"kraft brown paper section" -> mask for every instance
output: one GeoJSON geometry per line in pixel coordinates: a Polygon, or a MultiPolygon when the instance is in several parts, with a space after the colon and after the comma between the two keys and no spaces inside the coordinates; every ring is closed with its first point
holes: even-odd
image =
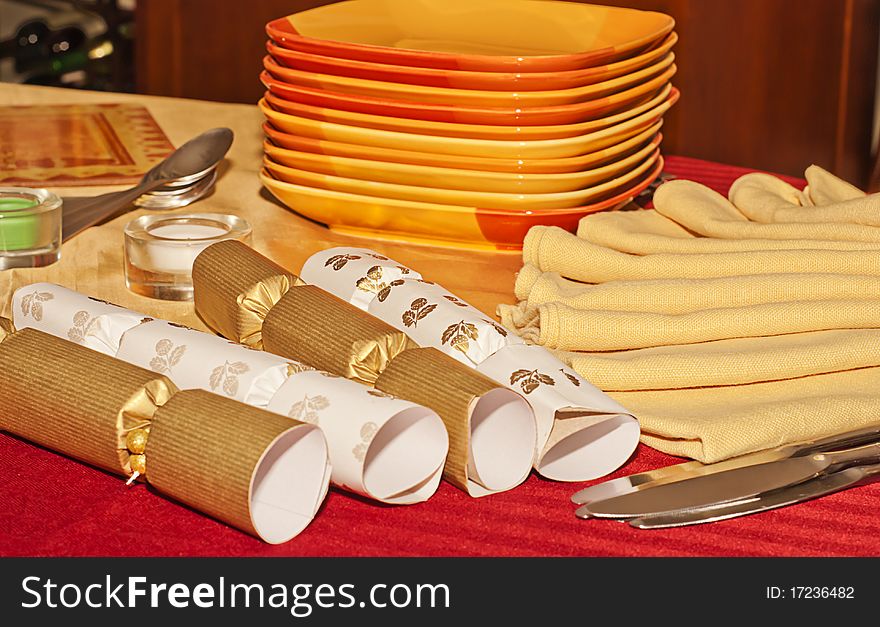
{"type": "Polygon", "coordinates": [[[493,380],[451,358],[433,347],[408,350],[395,357],[377,379],[375,386],[379,390],[422,405],[436,411],[443,421],[449,434],[449,450],[444,470],[444,479],[468,493],[468,471],[471,411],[476,400],[491,391],[502,387],[493,380]]]}
{"type": "Polygon", "coordinates": [[[250,501],[253,478],[258,465],[267,449],[284,433],[306,425],[292,419],[200,390],[185,390],[177,393],[155,413],[145,453],[149,483],[164,494],[255,536],[260,537],[252,519],[250,501]]]}
{"type": "Polygon", "coordinates": [[[157,408],[166,402],[178,389],[164,376],[123,362],[65,340],[28,328],[9,335],[0,344],[0,428],[30,441],[117,474],[131,475],[124,435],[130,430],[150,422],[157,408]]]}
{"type": "Polygon", "coordinates": [[[233,239],[208,246],[196,259],[193,266],[194,300],[196,311],[206,324],[227,338],[254,348],[262,348],[262,328],[265,317],[291,286],[303,284],[299,278],[246,245],[233,239]]]}
{"type": "Polygon", "coordinates": [[[300,285],[291,288],[269,312],[263,324],[263,346],[267,351],[290,358],[302,360],[312,366],[371,386],[391,361],[403,352],[418,347],[407,335],[384,322],[316,286],[300,285]]]}

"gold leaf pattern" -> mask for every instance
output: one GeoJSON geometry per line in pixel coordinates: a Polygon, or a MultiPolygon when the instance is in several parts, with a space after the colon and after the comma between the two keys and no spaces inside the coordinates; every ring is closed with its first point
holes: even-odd
{"type": "Polygon", "coordinates": [[[150,360],[150,367],[153,371],[161,373],[171,373],[174,367],[179,364],[187,349],[186,345],[175,346],[171,340],[167,339],[160,339],[155,346],[156,355],[150,360]]]}
{"type": "Polygon", "coordinates": [[[250,368],[245,362],[238,361],[231,363],[225,360],[224,364],[220,365],[213,369],[209,378],[209,384],[212,392],[222,387],[223,392],[228,396],[233,397],[238,393],[239,385],[238,376],[249,372],[250,368]]]}
{"type": "Polygon", "coordinates": [[[484,318],[483,321],[490,325],[497,333],[503,337],[507,337],[508,333],[508,330],[496,322],[489,319],[484,318]]]}
{"type": "Polygon", "coordinates": [[[467,304],[456,297],[452,295],[444,295],[444,298],[448,300],[457,306],[462,307],[467,307],[467,304]]]}
{"type": "Polygon", "coordinates": [[[330,402],[326,397],[319,395],[310,397],[306,394],[301,401],[293,404],[288,414],[288,416],[299,421],[317,425],[319,424],[320,412],[330,407],[330,402]]]}
{"type": "Polygon", "coordinates": [[[332,269],[335,271],[339,271],[346,265],[348,261],[360,259],[360,256],[356,255],[345,254],[341,255],[335,255],[329,258],[325,263],[325,267],[332,265],[332,269]]]}
{"type": "Polygon", "coordinates": [[[35,291],[32,293],[24,296],[21,303],[22,314],[26,316],[30,315],[36,321],[41,321],[43,316],[43,303],[47,302],[54,299],[54,294],[47,292],[39,292],[35,291]]]}
{"type": "Polygon", "coordinates": [[[386,284],[381,281],[383,274],[382,268],[379,266],[373,266],[367,271],[366,276],[357,280],[356,285],[357,289],[367,292],[377,293],[386,287],[386,284]]]}
{"type": "Polygon", "coordinates": [[[356,460],[363,462],[365,458],[369,445],[372,439],[378,431],[378,425],[373,422],[368,422],[361,426],[360,435],[363,441],[355,447],[352,452],[356,460]]]}
{"type": "Polygon", "coordinates": [[[470,346],[469,341],[478,339],[479,334],[475,325],[462,320],[450,326],[443,332],[441,339],[441,344],[444,345],[449,341],[451,347],[465,353],[469,350],[470,346]]]}
{"type": "Polygon", "coordinates": [[[410,272],[412,271],[408,268],[400,265],[395,266],[400,272],[400,273],[404,275],[412,273],[410,272]]]}
{"type": "Polygon", "coordinates": [[[520,369],[513,372],[510,376],[510,384],[512,385],[519,382],[521,388],[525,394],[529,394],[534,391],[542,384],[551,386],[555,385],[555,380],[548,375],[539,372],[535,370],[520,369]]]}
{"type": "Polygon", "coordinates": [[[577,377],[572,374],[567,372],[563,369],[560,368],[559,371],[563,373],[563,374],[574,386],[578,387],[581,385],[580,381],[577,377]]]}
{"type": "MultiPolygon", "coordinates": [[[[73,326],[68,331],[68,339],[76,343],[82,344],[93,326],[97,318],[91,318],[88,312],[84,311],[79,311],[74,314],[73,319],[73,326]]],[[[34,313],[35,320],[39,320],[36,313],[34,313]]],[[[39,311],[40,315],[42,315],[42,311],[39,311]]]]}
{"type": "Polygon", "coordinates": [[[378,299],[380,302],[384,302],[390,294],[392,288],[404,284],[403,280],[398,279],[393,281],[383,288],[378,292],[378,299]]]}
{"type": "Polygon", "coordinates": [[[429,304],[425,298],[417,298],[411,303],[410,308],[402,314],[402,321],[406,327],[417,326],[418,321],[424,318],[436,309],[437,304],[429,304]]]}
{"type": "Polygon", "coordinates": [[[382,261],[389,261],[389,258],[386,257],[375,253],[368,253],[369,256],[375,259],[382,261]]]}

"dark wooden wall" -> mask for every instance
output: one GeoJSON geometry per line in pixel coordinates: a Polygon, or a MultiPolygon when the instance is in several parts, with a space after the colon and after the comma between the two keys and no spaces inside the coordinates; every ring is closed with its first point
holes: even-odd
{"type": "MultiPolygon", "coordinates": [[[[865,188],[874,169],[874,188],[880,187],[880,162],[875,167],[870,148],[880,34],[880,0],[602,0],[598,3],[663,11],[675,17],[681,39],[676,49],[679,72],[674,81],[683,95],[667,119],[665,148],[668,152],[797,175],[814,162],[865,188]]],[[[256,102],[263,90],[258,80],[265,39],[263,27],[268,20],[329,2],[325,0],[139,0],[137,11],[137,88],[143,93],[239,102],[256,102]]]]}

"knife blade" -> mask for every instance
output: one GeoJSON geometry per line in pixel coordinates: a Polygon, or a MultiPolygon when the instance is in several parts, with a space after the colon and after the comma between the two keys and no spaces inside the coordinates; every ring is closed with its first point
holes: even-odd
{"type": "Polygon", "coordinates": [[[836,472],[821,475],[807,481],[743,500],[720,504],[714,507],[680,511],[632,519],[628,524],[639,529],[653,529],[677,527],[720,521],[766,511],[806,501],[863,484],[880,478],[880,464],[875,465],[850,467],[836,472]]]}
{"type": "Polygon", "coordinates": [[[686,509],[705,507],[726,501],[740,500],[807,480],[829,470],[846,465],[865,464],[880,461],[880,443],[876,442],[865,446],[807,456],[791,457],[785,459],[762,463],[660,485],[604,500],[589,503],[576,510],[578,517],[625,518],[634,518],[686,509]]]}
{"type": "Polygon", "coordinates": [[[790,457],[802,456],[830,450],[836,450],[880,440],[880,424],[815,440],[785,445],[740,456],[712,464],[704,464],[694,461],[673,465],[604,482],[582,489],[571,496],[572,502],[580,505],[629,493],[658,485],[686,479],[691,477],[708,475],[750,465],[769,462],[790,457]]]}

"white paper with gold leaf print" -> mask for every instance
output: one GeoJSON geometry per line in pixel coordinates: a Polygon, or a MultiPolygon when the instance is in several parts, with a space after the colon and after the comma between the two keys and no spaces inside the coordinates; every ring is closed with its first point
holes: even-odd
{"type": "Polygon", "coordinates": [[[279,390],[269,404],[268,409],[298,420],[318,425],[327,439],[332,469],[331,480],[335,485],[366,497],[393,504],[408,504],[426,501],[436,490],[440,482],[448,448],[448,437],[445,427],[437,414],[419,405],[396,398],[346,379],[316,371],[292,375],[279,390]]]}
{"type": "Polygon", "coordinates": [[[290,361],[269,353],[253,350],[220,337],[162,321],[152,321],[131,329],[123,337],[116,358],[167,375],[180,389],[203,389],[251,405],[265,408],[273,396],[287,379],[291,368],[290,361]]]}
{"type": "Polygon", "coordinates": [[[33,328],[111,356],[116,356],[122,335],[130,329],[150,319],[139,313],[98,300],[55,284],[45,283],[36,283],[21,288],[13,294],[13,306],[14,324],[17,329],[33,328]]]}
{"type": "Polygon", "coordinates": [[[305,282],[314,284],[342,299],[366,311],[372,300],[398,285],[405,279],[422,279],[420,274],[373,251],[365,249],[341,247],[327,250],[317,253],[308,259],[303,267],[301,277],[305,282]]]}
{"type": "Polygon", "coordinates": [[[637,445],[640,431],[638,422],[626,409],[600,390],[582,378],[543,347],[527,345],[505,347],[477,366],[477,370],[521,393],[533,408],[538,426],[538,445],[536,469],[547,478],[565,481],[580,481],[600,477],[616,469],[628,459],[637,445]]]}
{"type": "Polygon", "coordinates": [[[460,300],[439,285],[422,283],[405,279],[401,284],[390,288],[387,293],[374,299],[368,306],[368,312],[406,333],[421,346],[431,346],[472,367],[481,362],[505,346],[523,343],[520,338],[475,308],[460,300]]]}
{"type": "MultiPolygon", "coordinates": [[[[589,480],[611,472],[625,462],[638,443],[639,424],[632,415],[608,396],[580,377],[543,347],[527,346],[509,330],[503,342],[486,342],[481,345],[471,340],[473,335],[481,336],[481,329],[473,319],[481,315],[479,311],[433,283],[414,281],[421,289],[416,297],[424,300],[405,302],[411,279],[401,277],[396,286],[387,280],[384,294],[376,294],[367,306],[368,310],[393,326],[406,332],[421,345],[441,349],[493,379],[523,394],[533,408],[538,426],[538,434],[535,469],[548,478],[567,481],[589,480]],[[440,310],[439,299],[427,299],[428,295],[449,296],[443,300],[465,306],[459,308],[473,317],[466,322],[467,314],[452,320],[437,333],[438,325],[425,324],[440,310]],[[382,311],[385,303],[394,304],[395,312],[382,311]],[[454,337],[458,337],[457,344],[460,348],[449,351],[454,337]],[[411,314],[401,311],[403,304],[407,305],[411,314]],[[431,304],[438,304],[437,309],[430,309],[431,304]]],[[[333,257],[344,268],[348,266],[347,256],[358,256],[357,260],[369,258],[372,251],[339,247],[318,253],[305,262],[301,278],[347,300],[357,297],[363,303],[363,295],[353,293],[352,286],[357,284],[362,267],[352,267],[342,274],[328,260],[333,257]]],[[[402,267],[394,260],[377,261],[383,270],[402,267]]],[[[487,315],[482,323],[492,320],[487,315]]]]}

